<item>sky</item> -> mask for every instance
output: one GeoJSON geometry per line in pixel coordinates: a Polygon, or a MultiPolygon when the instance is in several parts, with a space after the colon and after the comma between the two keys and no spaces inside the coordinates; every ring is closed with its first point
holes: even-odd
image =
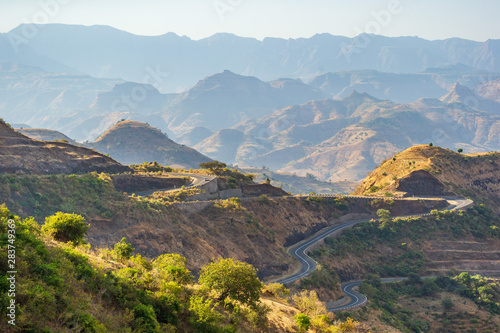
{"type": "Polygon", "coordinates": [[[22,23],[58,23],[88,25],[107,25],[139,35],[159,35],[169,32],[187,36],[193,39],[201,39],[219,32],[228,32],[241,36],[258,38],[271,37],[292,38],[309,37],[318,33],[327,33],[352,37],[362,33],[372,33],[388,36],[416,36],[432,40],[457,37],[479,41],[490,39],[500,39],[500,21],[497,17],[500,12],[500,0],[494,0],[266,0],[67,0],[0,0],[0,32],[7,32],[22,23]]]}

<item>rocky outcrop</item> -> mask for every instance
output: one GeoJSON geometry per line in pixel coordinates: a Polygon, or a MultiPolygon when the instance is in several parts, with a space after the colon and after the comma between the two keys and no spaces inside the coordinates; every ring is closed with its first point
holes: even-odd
{"type": "Polygon", "coordinates": [[[428,172],[424,170],[417,170],[402,178],[395,181],[393,188],[396,191],[405,193],[404,196],[439,196],[452,195],[454,194],[447,190],[444,184],[443,184],[437,179],[428,172]]]}
{"type": "Polygon", "coordinates": [[[125,174],[121,175],[116,175],[112,176],[113,185],[117,191],[121,192],[134,193],[146,191],[150,191],[162,189],[170,189],[179,188],[184,185],[188,185],[189,180],[182,178],[175,178],[159,177],[144,175],[138,175],[125,174]]]}
{"type": "Polygon", "coordinates": [[[265,195],[274,197],[286,196],[290,194],[279,188],[275,187],[269,184],[251,184],[242,186],[243,197],[257,197],[261,195],[265,195]]]}

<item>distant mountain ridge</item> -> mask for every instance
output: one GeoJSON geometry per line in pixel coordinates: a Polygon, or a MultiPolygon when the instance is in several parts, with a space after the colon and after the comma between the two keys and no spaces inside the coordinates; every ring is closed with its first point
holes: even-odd
{"type": "Polygon", "coordinates": [[[23,24],[5,34],[0,35],[0,46],[3,51],[0,61],[11,61],[19,59],[24,63],[49,70],[83,73],[97,77],[115,78],[158,85],[162,91],[174,92],[183,91],[192,86],[201,78],[228,69],[238,74],[254,76],[267,81],[280,77],[301,78],[307,80],[324,73],[346,70],[363,70],[367,69],[395,73],[419,73],[430,67],[441,67],[448,64],[463,64],[473,68],[493,72],[500,72],[500,40],[489,40],[483,43],[456,38],[432,41],[414,37],[389,37],[363,34],[354,38],[321,34],[308,38],[288,39],[266,38],[261,41],[251,38],[244,38],[229,34],[218,34],[197,41],[171,33],[158,36],[138,36],[106,26],[85,26],[54,24],[35,26],[39,30],[36,36],[15,50],[16,45],[8,42],[23,36],[23,24]]]}
{"type": "Polygon", "coordinates": [[[311,174],[322,180],[337,181],[346,179],[353,180],[360,180],[383,160],[391,155],[414,145],[432,142],[439,145],[455,149],[462,148],[469,152],[475,152],[500,149],[500,117],[497,113],[500,109],[496,102],[478,97],[473,101],[474,94],[469,89],[456,84],[441,100],[432,98],[420,99],[412,103],[400,104],[375,98],[365,93],[353,92],[342,100],[327,99],[319,101],[313,101],[279,110],[266,117],[242,123],[230,129],[219,130],[193,147],[213,158],[218,158],[241,167],[255,166],[266,166],[273,170],[301,175],[311,174]],[[491,105],[496,105],[496,109],[490,109],[491,105]]]}

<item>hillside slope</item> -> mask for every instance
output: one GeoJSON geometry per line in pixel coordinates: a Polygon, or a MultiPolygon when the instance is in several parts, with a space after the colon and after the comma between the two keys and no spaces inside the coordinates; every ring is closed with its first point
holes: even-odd
{"type": "Polygon", "coordinates": [[[284,108],[257,120],[244,122],[226,131],[220,131],[206,138],[194,147],[201,152],[213,158],[224,157],[224,161],[236,164],[241,167],[254,167],[265,166],[277,171],[305,176],[311,174],[322,180],[336,181],[349,180],[360,181],[385,159],[400,151],[416,145],[432,142],[438,145],[454,149],[463,148],[468,152],[478,152],[500,149],[500,119],[493,106],[499,104],[482,98],[472,99],[473,94],[469,89],[457,84],[441,100],[429,98],[419,100],[409,104],[401,104],[375,98],[365,93],[353,92],[342,100],[327,99],[284,108]]]}
{"type": "MultiPolygon", "coordinates": [[[[497,203],[500,199],[500,153],[462,154],[438,147],[426,145],[420,145],[406,150],[385,161],[366,178],[353,194],[378,195],[389,192],[399,196],[440,195],[458,194],[466,195],[483,202],[497,203]]],[[[498,209],[498,205],[494,204],[493,208],[498,209]]]]}
{"type": "Polygon", "coordinates": [[[95,151],[90,149],[76,146],[61,142],[49,142],[34,140],[27,137],[22,134],[17,132],[4,122],[0,121],[0,173],[51,174],[65,173],[63,174],[82,173],[94,171],[115,173],[130,171],[128,167],[122,165],[114,160],[95,151]]]}
{"type": "Polygon", "coordinates": [[[48,141],[59,141],[69,143],[73,145],[77,145],[79,144],[64,134],[60,132],[53,130],[37,128],[15,128],[16,131],[30,138],[35,140],[48,141]]]}
{"type": "Polygon", "coordinates": [[[89,146],[103,153],[107,153],[118,161],[125,164],[140,164],[144,162],[151,162],[155,161],[163,165],[185,168],[196,168],[202,163],[211,161],[211,159],[186,146],[180,145],[171,140],[161,131],[146,124],[134,121],[120,121],[112,127],[89,146]]]}

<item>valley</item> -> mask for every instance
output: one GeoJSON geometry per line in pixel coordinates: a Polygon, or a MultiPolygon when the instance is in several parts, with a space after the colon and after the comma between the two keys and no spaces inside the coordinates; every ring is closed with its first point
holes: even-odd
{"type": "MultiPolygon", "coordinates": [[[[14,12],[0,32],[0,254],[0,282],[1,332],[253,333],[500,332],[500,60],[500,40],[475,36],[464,19],[458,24],[477,40],[452,37],[421,38],[401,26],[411,25],[421,3],[370,9],[372,4],[336,4],[334,10],[311,13],[317,4],[290,3],[272,15],[273,2],[258,8],[258,19],[252,15],[253,2],[221,1],[189,8],[190,19],[182,17],[169,3],[124,4],[112,14],[115,20],[136,9],[122,25],[104,25],[108,3],[98,8],[85,3],[64,4],[58,0],[39,4],[34,17],[48,16],[43,24],[24,22],[7,32],[4,27],[17,20],[14,12]],[[329,33],[305,34],[305,22],[311,18],[341,27],[359,24],[364,9],[369,20],[366,34],[357,28],[346,37],[329,33]],[[220,32],[252,19],[252,28],[241,36],[231,33],[209,34],[212,15],[220,32]],[[82,18],[92,13],[92,25],[68,24],[76,8],[82,18]],[[185,34],[146,29],[178,25],[182,20],[185,34]],[[149,21],[140,32],[126,29],[147,17],[149,21]],[[274,17],[273,34],[263,28],[268,17],[274,17]],[[294,22],[278,23],[298,8],[294,22]],[[360,7],[349,17],[348,7],[360,7]],[[373,35],[368,28],[381,28],[373,35]]],[[[425,21],[431,30],[454,17],[465,7],[473,11],[484,7],[454,4],[446,15],[428,3],[425,21]]],[[[458,26],[448,28],[456,37],[458,26]]]]}

